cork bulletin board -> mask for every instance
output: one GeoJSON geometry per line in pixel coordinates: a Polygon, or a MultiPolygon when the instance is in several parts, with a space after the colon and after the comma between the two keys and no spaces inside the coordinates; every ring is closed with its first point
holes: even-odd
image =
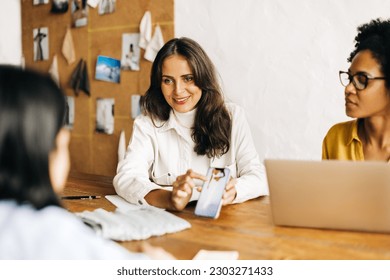
{"type": "Polygon", "coordinates": [[[68,96],[74,96],[75,117],[70,146],[71,168],[74,171],[111,176],[115,175],[118,158],[117,154],[120,131],[125,131],[127,145],[132,133],[131,100],[131,95],[143,95],[148,87],[151,67],[152,63],[143,58],[144,50],[141,48],[140,71],[120,71],[120,83],[112,83],[94,79],[95,75],[95,68],[98,55],[107,56],[121,60],[122,51],[122,33],[139,33],[139,24],[145,12],[150,10],[152,18],[152,31],[157,24],[160,25],[165,42],[174,37],[174,0],[116,0],[116,8],[114,13],[101,15],[98,14],[98,9],[88,7],[88,22],[87,26],[71,29],[76,55],[76,61],[69,66],[61,51],[64,37],[68,27],[72,24],[70,7],[65,14],[54,14],[50,12],[51,6],[51,1],[45,5],[33,5],[33,0],[22,0],[22,44],[26,67],[32,68],[45,72],[49,70],[54,55],[57,54],[60,86],[68,96]],[[115,98],[114,123],[114,133],[109,135],[96,132],[96,102],[98,98],[115,98]],[[90,96],[81,91],[77,97],[69,84],[71,75],[82,57],[86,62],[90,83],[90,96]],[[48,39],[49,60],[34,61],[34,45],[33,28],[48,27],[48,39]]]}

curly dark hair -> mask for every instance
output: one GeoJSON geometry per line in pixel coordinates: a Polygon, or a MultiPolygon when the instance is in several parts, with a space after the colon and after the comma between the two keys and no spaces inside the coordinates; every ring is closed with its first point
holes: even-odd
{"type": "Polygon", "coordinates": [[[351,53],[348,59],[348,62],[352,62],[357,53],[363,50],[368,50],[372,52],[373,56],[377,61],[380,65],[382,71],[386,78],[386,87],[390,89],[390,20],[383,20],[379,18],[372,20],[368,23],[361,25],[357,28],[358,32],[357,36],[355,38],[355,49],[351,53]]]}
{"type": "Polygon", "coordinates": [[[231,117],[226,107],[220,85],[217,77],[215,68],[209,57],[198,43],[191,39],[183,37],[171,39],[163,46],[158,53],[152,65],[150,80],[150,86],[145,95],[141,100],[141,106],[143,113],[149,116],[154,120],[167,121],[172,109],[163,96],[161,88],[162,78],[162,64],[167,57],[177,54],[186,58],[193,74],[195,83],[202,91],[202,95],[197,105],[197,110],[194,125],[192,129],[192,138],[195,143],[194,151],[199,155],[206,155],[210,158],[214,157],[218,157],[228,152],[230,145],[230,140],[232,125],[231,117]]]}

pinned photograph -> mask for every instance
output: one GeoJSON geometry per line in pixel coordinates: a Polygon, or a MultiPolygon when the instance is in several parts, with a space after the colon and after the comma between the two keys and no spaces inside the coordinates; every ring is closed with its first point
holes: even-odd
{"type": "Polygon", "coordinates": [[[68,10],[69,5],[69,1],[67,0],[53,0],[52,3],[51,12],[54,13],[60,14],[61,13],[66,13],[68,10]]]}
{"type": "Polygon", "coordinates": [[[105,56],[98,56],[96,67],[96,72],[95,79],[105,81],[117,83],[120,83],[120,64],[121,66],[120,60],[119,60],[105,56]]]}
{"type": "Polygon", "coordinates": [[[87,0],[72,0],[72,10],[71,8],[72,14],[72,26],[75,27],[82,27],[87,25],[88,21],[88,13],[87,0]]]}
{"type": "Polygon", "coordinates": [[[42,28],[37,28],[33,29],[34,47],[34,61],[39,61],[48,60],[49,58],[49,49],[48,44],[49,40],[48,35],[48,28],[46,27],[40,27],[42,28]]]}
{"type": "Polygon", "coordinates": [[[33,5],[35,5],[48,4],[49,2],[49,0],[33,0],[33,5]]]}
{"type": "Polygon", "coordinates": [[[66,111],[65,122],[65,126],[69,129],[73,129],[74,124],[75,106],[74,97],[72,96],[66,96],[66,111]]]}
{"type": "Polygon", "coordinates": [[[139,95],[131,95],[131,116],[133,120],[139,115],[141,114],[141,109],[140,104],[141,96],[139,95]]]}
{"type": "Polygon", "coordinates": [[[114,130],[114,99],[112,98],[97,98],[96,124],[96,132],[101,133],[109,134],[113,134],[114,130]]]}
{"type": "Polygon", "coordinates": [[[116,6],[116,0],[100,0],[98,12],[99,12],[99,15],[107,14],[115,12],[116,6]]]}
{"type": "Polygon", "coordinates": [[[87,3],[90,7],[95,8],[97,7],[100,1],[101,0],[87,0],[87,3]]]}
{"type": "Polygon", "coordinates": [[[140,48],[138,44],[140,38],[140,34],[138,33],[125,33],[127,34],[122,34],[122,49],[121,68],[122,70],[126,70],[139,71],[140,69],[139,65],[140,59],[140,48]]]}

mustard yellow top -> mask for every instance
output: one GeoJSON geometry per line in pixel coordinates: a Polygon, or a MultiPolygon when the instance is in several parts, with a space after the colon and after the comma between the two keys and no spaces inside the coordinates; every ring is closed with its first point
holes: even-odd
{"type": "Polygon", "coordinates": [[[350,160],[359,161],[364,161],[364,156],[362,143],[358,136],[358,125],[359,121],[355,119],[355,120],[345,122],[336,124],[330,128],[328,132],[323,141],[322,150],[322,159],[350,160]]]}

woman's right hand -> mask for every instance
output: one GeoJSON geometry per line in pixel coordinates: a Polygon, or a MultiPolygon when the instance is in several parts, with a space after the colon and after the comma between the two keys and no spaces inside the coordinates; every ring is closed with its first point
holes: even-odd
{"type": "Polygon", "coordinates": [[[172,210],[180,211],[184,209],[188,203],[191,197],[193,189],[196,187],[195,183],[193,179],[199,179],[203,181],[207,181],[207,177],[204,176],[189,169],[186,173],[182,175],[177,177],[175,182],[173,184],[173,189],[171,195],[171,200],[172,210]]]}

